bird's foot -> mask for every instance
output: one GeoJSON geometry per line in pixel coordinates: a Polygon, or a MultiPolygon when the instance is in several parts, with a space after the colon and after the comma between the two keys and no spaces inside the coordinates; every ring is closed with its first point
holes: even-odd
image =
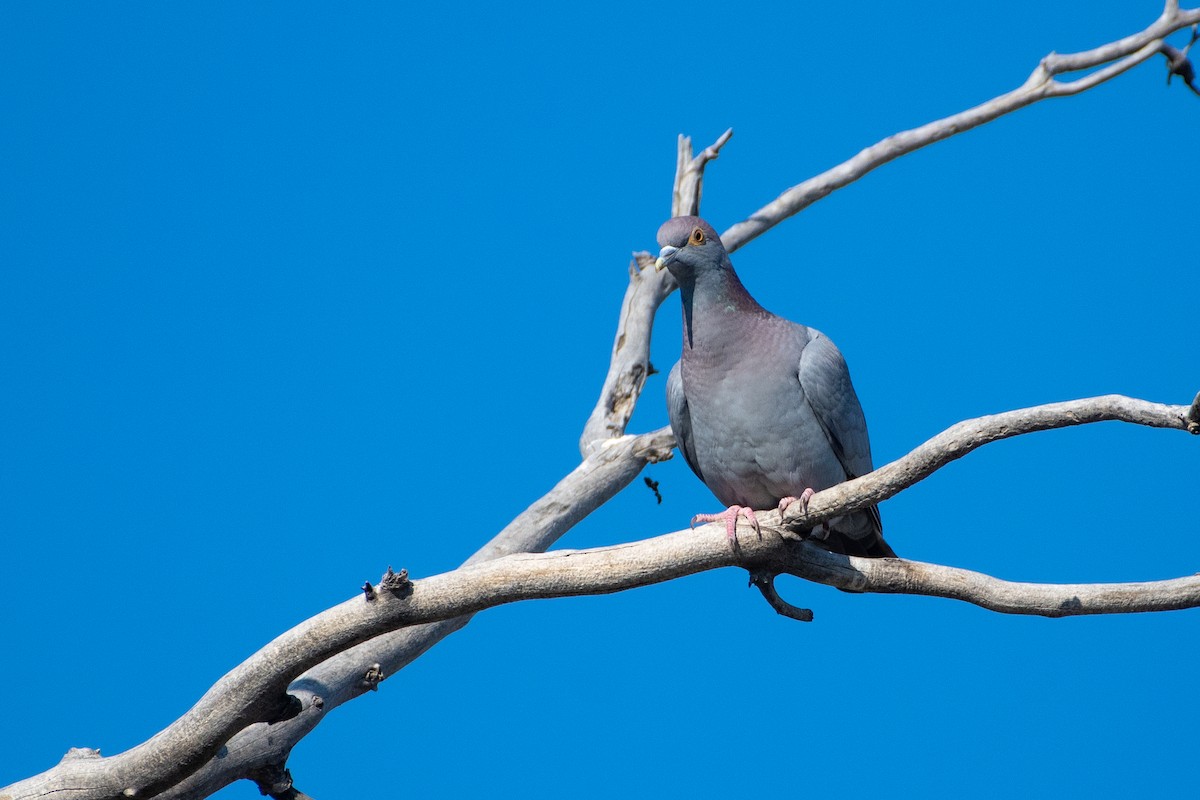
{"type": "Polygon", "coordinates": [[[799,497],[788,496],[781,499],[778,506],[778,510],[782,517],[789,506],[796,502],[800,502],[802,510],[806,515],[810,499],[815,495],[815,491],[811,487],[805,489],[799,497]]]}
{"type": "Polygon", "coordinates": [[[746,518],[749,523],[756,533],[761,537],[761,528],[754,511],[750,508],[736,505],[732,505],[722,512],[710,514],[696,514],[691,521],[691,527],[694,528],[696,524],[720,521],[725,521],[727,535],[732,546],[736,549],[738,545],[736,537],[736,524],[739,516],[746,518]]]}

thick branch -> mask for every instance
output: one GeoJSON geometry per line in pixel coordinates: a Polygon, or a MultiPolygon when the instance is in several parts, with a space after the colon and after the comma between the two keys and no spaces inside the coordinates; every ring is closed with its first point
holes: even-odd
{"type": "Polygon", "coordinates": [[[621,308],[608,371],[599,398],[584,427],[580,440],[580,450],[585,457],[602,442],[623,434],[636,406],[646,379],[652,372],[649,353],[653,323],[659,306],[678,286],[668,271],[654,269],[654,257],[648,253],[635,253],[629,269],[630,279],[621,308]]]}
{"type": "MultiPolygon", "coordinates": [[[[70,789],[74,799],[154,795],[188,774],[249,722],[277,712],[287,684],[297,675],[358,644],[403,627],[459,619],[489,607],[521,600],[617,592],[724,566],[742,566],[761,576],[785,572],[856,591],[926,594],[968,601],[997,611],[1052,616],[1175,609],[1200,606],[1200,577],[1137,584],[1063,585],[1013,584],[962,570],[895,559],[860,559],[830,554],[777,528],[778,513],[770,512],[761,536],[742,534],[737,548],[730,548],[722,525],[708,525],[696,532],[683,531],[631,544],[581,551],[509,555],[411,583],[384,584],[308,620],[282,635],[218,681],[192,709],[152,740],[116,756],[66,759],[51,771],[6,788],[5,795],[16,800],[70,789]]],[[[892,495],[981,444],[1031,431],[1115,419],[1142,425],[1187,430],[1191,409],[1111,396],[994,415],[956,425],[877,473],[814,495],[806,522],[846,512],[892,495]]],[[[793,608],[775,596],[773,604],[784,613],[793,608]]]]}
{"type": "MultiPolygon", "coordinates": [[[[375,590],[372,601],[365,594],[288,632],[221,680],[184,717],[143,745],[108,759],[73,751],[58,767],[0,791],[0,797],[31,797],[64,792],[75,798],[144,796],[203,797],[232,780],[253,774],[253,766],[280,768],[290,749],[331,708],[371,688],[465,623],[480,608],[521,599],[615,591],[735,563],[767,576],[777,570],[860,591],[910,591],[965,600],[1012,613],[1098,613],[1153,609],[1144,590],[1168,598],[1160,609],[1195,606],[1192,579],[1105,587],[1044,587],[1007,583],[960,570],[895,560],[869,561],[833,556],[808,545],[782,539],[769,527],[762,539],[745,540],[735,559],[719,527],[694,534],[683,533],[618,548],[543,556],[512,556],[415,583],[412,594],[402,597],[375,590]],[[268,725],[254,720],[279,718],[285,686],[301,708],[292,718],[268,725]],[[177,783],[224,744],[222,755],[185,781],[177,783]],[[317,667],[288,685],[290,678],[319,663],[317,667]]],[[[630,284],[603,396],[583,436],[584,463],[471,559],[470,563],[519,551],[545,549],[567,529],[634,479],[645,463],[667,457],[673,442],[669,430],[602,443],[623,433],[648,371],[649,332],[656,308],[674,287],[630,284]]],[[[1146,58],[1165,34],[1200,20],[1200,10],[1181,12],[1170,2],[1162,18],[1143,33],[1084,54],[1047,57],[1021,89],[957,116],[888,138],[845,163],[794,188],[723,236],[731,250],[825,195],[894,158],[1048,96],[1061,96],[1089,88],[1146,58]],[[1090,55],[1111,66],[1071,83],[1055,82],[1054,75],[1090,67],[1078,59],[1090,55]]],[[[861,480],[864,497],[839,497],[840,486],[814,496],[807,523],[890,496],[940,466],[942,460],[917,477],[900,469],[901,460],[861,480]],[[899,469],[900,483],[886,484],[891,468],[899,469]]],[[[672,213],[698,210],[704,166],[729,138],[729,132],[695,158],[689,140],[681,139],[672,213]]],[[[1200,431],[1200,395],[1188,416],[1194,433],[1200,431]]],[[[771,589],[765,594],[783,614],[792,608],[771,589]]],[[[637,273],[646,273],[644,256],[637,273]]]]}
{"type": "MultiPolygon", "coordinates": [[[[668,458],[675,443],[669,430],[621,439],[651,368],[649,361],[650,336],[656,310],[676,285],[668,272],[651,269],[652,256],[637,253],[630,268],[631,279],[621,310],[608,374],[598,401],[580,437],[584,463],[543,498],[535,503],[465,563],[469,564],[515,552],[540,552],[632,480],[646,463],[668,458]]],[[[302,711],[291,719],[268,726],[263,723],[251,725],[228,742],[221,762],[212,761],[161,796],[174,798],[203,797],[254,770],[274,768],[289,748],[315,727],[329,710],[375,687],[379,681],[367,682],[362,677],[377,664],[382,678],[394,674],[445,637],[467,625],[469,615],[430,624],[409,627],[361,644],[320,664],[289,686],[288,692],[298,699],[302,711]]],[[[704,169],[733,134],[729,130],[698,155],[693,156],[689,137],[679,137],[677,174],[673,194],[673,209],[683,203],[698,207],[704,169]]]]}
{"type": "Polygon", "coordinates": [[[988,122],[1045,98],[1073,95],[1106,81],[1157,53],[1164,36],[1200,21],[1200,8],[1181,11],[1168,5],[1162,16],[1142,32],[1085,52],[1061,55],[1052,53],[1044,58],[1022,86],[975,107],[914,129],[892,135],[863,150],[850,159],[787,190],[776,199],[720,235],[726,249],[731,252],[831,193],[857,180],[876,168],[906,154],[988,122]],[[1055,76],[1108,64],[1105,68],[1071,82],[1057,81],[1055,76]]]}
{"type": "MultiPolygon", "coordinates": [[[[302,711],[293,718],[268,725],[260,722],[243,729],[226,744],[222,759],[209,761],[203,768],[159,796],[163,798],[202,798],[237,779],[263,769],[275,768],[288,751],[335,707],[377,687],[379,681],[397,673],[445,637],[463,628],[472,616],[464,616],[408,627],[379,636],[331,657],[293,681],[286,691],[300,701],[302,711]],[[379,675],[373,680],[365,679],[374,669],[379,675]]],[[[514,553],[544,551],[564,533],[630,483],[646,465],[670,457],[675,443],[669,428],[646,434],[608,439],[551,490],[522,513],[464,563],[468,565],[514,553]]]]}

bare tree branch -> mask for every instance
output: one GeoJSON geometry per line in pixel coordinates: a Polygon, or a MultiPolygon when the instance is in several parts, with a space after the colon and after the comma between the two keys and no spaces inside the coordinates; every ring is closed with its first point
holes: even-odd
{"type": "MultiPolygon", "coordinates": [[[[759,515],[764,524],[758,535],[742,535],[736,548],[730,547],[722,525],[710,525],[629,544],[588,550],[514,554],[478,561],[451,572],[411,582],[391,573],[375,587],[292,628],[219,680],[185,715],[147,742],[112,757],[67,758],[51,771],[7,787],[2,798],[31,798],[68,790],[75,799],[151,796],[181,781],[250,722],[284,723],[279,717],[288,684],[299,674],[359,644],[404,627],[466,618],[486,608],[517,601],[622,591],[725,566],[742,566],[758,577],[754,582],[779,613],[803,620],[807,613],[784,602],[774,591],[773,576],[784,572],[853,591],[922,594],[958,599],[1002,612],[1056,616],[1178,609],[1200,606],[1200,576],[1137,584],[1056,585],[1016,584],[959,569],[897,559],[859,559],[828,553],[781,527],[778,511],[759,515]]],[[[900,491],[982,444],[1033,431],[1110,420],[1187,431],[1191,409],[1112,396],[1030,408],[959,423],[881,471],[813,495],[805,523],[847,512],[900,491]]]]}
{"type": "MultiPolygon", "coordinates": [[[[201,798],[254,771],[276,767],[296,743],[321,721],[328,711],[377,687],[380,681],[395,674],[447,636],[463,628],[472,616],[464,616],[408,627],[378,637],[329,658],[293,681],[286,691],[300,702],[301,710],[294,717],[271,724],[255,723],[236,734],[225,746],[223,758],[209,761],[204,767],[159,796],[166,798],[201,798]]],[[[675,443],[669,428],[650,433],[605,440],[549,492],[523,512],[464,563],[468,565],[519,552],[539,552],[546,549],[564,533],[630,483],[646,465],[670,457],[675,443]]]]}
{"type": "Polygon", "coordinates": [[[968,130],[1046,98],[1073,95],[1107,81],[1158,52],[1164,37],[1175,31],[1200,22],[1200,8],[1180,11],[1176,3],[1168,3],[1161,17],[1142,32],[1085,52],[1061,55],[1052,53],[1044,58],[1022,86],[975,107],[913,129],[892,135],[861,151],[850,159],[787,190],[776,199],[720,235],[726,249],[731,252],[825,196],[857,180],[883,164],[931,144],[968,130]],[[1106,64],[1110,66],[1071,82],[1059,82],[1055,76],[1094,68],[1106,64]]]}
{"type": "Polygon", "coordinates": [[[871,559],[849,558],[848,566],[832,563],[846,557],[834,556],[827,559],[813,546],[795,566],[785,572],[854,591],[924,595],[959,600],[1001,613],[1053,617],[1179,610],[1200,607],[1200,575],[1148,582],[1088,584],[1039,584],[1006,581],[968,570],[901,559],[871,559]]]}
{"type": "Polygon", "coordinates": [[[630,280],[621,308],[608,371],[597,403],[584,426],[580,441],[580,450],[585,457],[604,440],[623,434],[636,406],[646,379],[652,372],[649,356],[649,347],[654,319],[659,306],[678,286],[668,271],[654,269],[654,258],[648,253],[635,253],[630,265],[630,280]]]}
{"type": "MultiPolygon", "coordinates": [[[[630,282],[622,306],[608,376],[580,440],[584,461],[553,490],[527,509],[465,563],[469,564],[515,552],[540,552],[633,480],[645,464],[670,457],[675,441],[668,429],[636,437],[621,438],[651,368],[649,362],[650,333],[658,306],[677,287],[669,272],[650,269],[652,256],[637,253],[630,267],[630,282]]],[[[382,679],[397,672],[442,639],[467,625],[469,616],[399,630],[336,655],[295,681],[288,691],[298,699],[302,710],[293,718],[270,725],[259,723],[247,728],[227,742],[223,759],[211,762],[161,796],[175,798],[203,797],[254,770],[271,768],[280,761],[281,742],[297,743],[332,709],[378,685],[363,679],[377,664],[382,679]]],[[[698,206],[705,164],[714,159],[733,133],[731,129],[694,158],[690,138],[681,136],[673,205],[688,203],[698,206]]]]}
{"type": "Polygon", "coordinates": [[[1199,413],[1194,402],[1192,407],[1158,404],[1117,395],[1049,404],[987,416],[959,423],[924,443],[908,454],[866,475],[814,494],[805,509],[798,502],[789,506],[784,516],[785,524],[811,527],[833,516],[877,504],[922,480],[946,464],[961,457],[987,443],[1028,433],[1105,421],[1119,421],[1152,427],[1177,429],[1200,435],[1200,427],[1190,418],[1199,413]]]}
{"type": "MultiPolygon", "coordinates": [[[[753,572],[755,584],[778,612],[800,620],[812,614],[789,604],[774,590],[774,575],[785,572],[856,591],[920,593],[959,599],[1001,611],[1052,616],[1193,607],[1200,592],[1193,577],[1145,584],[1054,586],[1009,583],[963,570],[895,559],[871,560],[837,556],[795,539],[795,533],[765,524],[762,537],[746,536],[733,552],[720,525],[611,548],[531,555],[550,546],[559,536],[633,480],[646,463],[669,457],[674,441],[668,429],[633,437],[623,435],[648,373],[650,331],[657,308],[675,287],[668,273],[648,270],[649,253],[635,256],[605,385],[580,441],[584,462],[456,571],[410,583],[381,584],[285,633],[223,678],[183,717],[146,743],[105,759],[93,750],[72,750],[56,768],[0,790],[0,799],[66,793],[71,797],[203,797],[238,778],[251,777],[273,795],[299,797],[284,766],[291,748],[334,707],[374,688],[445,636],[463,627],[477,610],[516,600],[618,591],[722,566],[741,566],[753,572]]],[[[721,237],[731,250],[883,163],[1046,97],[1070,95],[1091,88],[1159,52],[1164,35],[1200,20],[1200,10],[1182,11],[1169,1],[1161,18],[1144,32],[1083,54],[1047,56],[1022,87],[974,109],[885,139],[845,163],[793,188],[721,237]],[[1054,76],[1108,65],[1073,82],[1059,82],[1054,76]]],[[[788,515],[787,526],[805,526],[892,495],[983,443],[1029,431],[1110,419],[1200,432],[1200,394],[1189,409],[1112,397],[1029,409],[960,424],[871,475],[815,495],[806,514],[788,515]]],[[[696,156],[688,138],[680,137],[672,214],[695,213],[699,207],[704,169],[732,135],[730,130],[696,156]]],[[[764,522],[784,523],[763,513],[764,522]]]]}
{"type": "MultiPolygon", "coordinates": [[[[649,349],[653,323],[658,307],[678,286],[669,272],[652,269],[654,258],[648,252],[635,253],[630,266],[630,283],[622,304],[608,372],[597,403],[585,425],[580,441],[580,450],[585,457],[602,440],[623,434],[639,397],[646,378],[651,372],[649,349]]],[[[698,213],[705,166],[718,157],[721,149],[733,135],[732,129],[728,129],[717,140],[698,155],[693,156],[691,137],[680,135],[677,144],[677,167],[673,189],[672,216],[698,213]]]]}
{"type": "Polygon", "coordinates": [[[1188,432],[1194,434],[1200,434],[1200,392],[1194,399],[1185,416],[1188,432]]]}
{"type": "MultiPolygon", "coordinates": [[[[978,106],[910,130],[894,134],[859,152],[852,158],[789,189],[773,201],[720,235],[729,253],[817,201],[892,160],[1025,107],[1043,98],[1072,96],[1107,81],[1160,52],[1165,35],[1200,22],[1200,8],[1182,11],[1168,3],[1161,18],[1141,33],[1077,54],[1048,54],[1021,87],[978,106]],[[1056,76],[1104,65],[1109,65],[1075,81],[1061,82],[1056,76]]],[[[661,302],[677,287],[668,273],[645,269],[652,260],[647,253],[637,253],[630,268],[631,280],[620,314],[610,367],[598,402],[586,424],[579,446],[584,454],[602,438],[623,434],[649,370],[649,341],[654,314],[661,302]]],[[[704,169],[734,133],[730,128],[712,145],[693,158],[691,137],[679,136],[671,215],[698,214],[704,169]]]]}
{"type": "Polygon", "coordinates": [[[672,208],[672,216],[694,215],[699,214],[704,170],[708,162],[717,159],[721,148],[729,141],[733,134],[733,128],[725,131],[715,142],[693,158],[691,138],[680,134],[677,149],[677,168],[674,186],[672,208]]]}

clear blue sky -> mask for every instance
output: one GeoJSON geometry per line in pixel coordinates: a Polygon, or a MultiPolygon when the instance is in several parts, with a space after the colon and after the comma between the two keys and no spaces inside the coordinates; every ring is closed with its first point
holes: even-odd
{"type": "MultiPolygon", "coordinates": [[[[997,7],[958,2],[823,4],[558,4],[536,9],[482,6],[7,3],[0,11],[0,535],[5,541],[0,785],[49,767],[72,745],[115,753],[142,741],[182,713],[219,677],[285,628],[351,595],[390,564],[423,576],[452,568],[578,463],[576,440],[603,378],[631,250],[648,249],[668,212],[677,133],[708,143],[730,125],[737,132],[707,181],[703,213],[721,231],[796,183],[892,133],[962,109],[1019,85],[1046,52],[1082,50],[1142,29],[1160,13],[1159,3],[1077,1],[997,7]]],[[[387,795],[536,798],[636,796],[1176,796],[1194,791],[1200,612],[1057,620],[1009,617],[938,599],[858,596],[788,580],[785,594],[818,615],[807,627],[775,616],[733,569],[615,596],[527,604],[490,611],[372,694],[338,710],[296,749],[290,764],[300,787],[318,798],[387,795]]],[[[825,330],[845,351],[870,424],[877,462],[889,461],[963,417],[1109,392],[1183,404],[1200,388],[1196,298],[1200,98],[1165,80],[1160,58],[1089,94],[1042,104],[884,167],[734,254],[742,279],[767,308],[825,330]]],[[[1106,424],[990,445],[881,508],[888,540],[902,555],[1033,581],[1147,580],[1200,570],[1196,497],[1200,442],[1184,434],[1106,424]]],[[[658,506],[640,481],[562,540],[564,548],[611,544],[674,530],[717,504],[679,460],[651,468],[666,499],[658,506]]],[[[678,355],[678,299],[669,299],[655,334],[654,363],[665,371],[678,355]]],[[[654,377],[632,425],[638,431],[665,424],[662,377],[654,377]]],[[[258,797],[247,782],[218,796],[258,797]]]]}

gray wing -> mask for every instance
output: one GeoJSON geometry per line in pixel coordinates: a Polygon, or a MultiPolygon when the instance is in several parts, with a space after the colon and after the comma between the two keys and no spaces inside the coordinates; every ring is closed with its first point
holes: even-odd
{"type": "MultiPolygon", "coordinates": [[[[799,377],[806,401],[812,409],[824,434],[848,479],[867,474],[874,470],[865,418],[851,382],[848,368],[841,353],[831,341],[817,330],[809,329],[812,337],[801,353],[799,377]]],[[[862,533],[846,532],[856,543],[854,552],[844,547],[842,551],[873,556],[896,556],[881,536],[882,528],[878,507],[872,506],[863,510],[868,514],[873,533],[863,545],[862,533]]]]}
{"type": "Polygon", "coordinates": [[[800,355],[799,378],[806,401],[814,413],[832,449],[848,478],[853,478],[869,473],[873,468],[869,439],[864,415],[850,379],[849,371],[840,352],[832,342],[820,332],[810,329],[811,338],[800,355]]]}
{"type": "Polygon", "coordinates": [[[678,446],[685,460],[693,471],[703,483],[704,477],[698,465],[690,417],[682,383],[681,362],[676,362],[669,374],[667,382],[667,405],[670,425],[678,446]]]}

